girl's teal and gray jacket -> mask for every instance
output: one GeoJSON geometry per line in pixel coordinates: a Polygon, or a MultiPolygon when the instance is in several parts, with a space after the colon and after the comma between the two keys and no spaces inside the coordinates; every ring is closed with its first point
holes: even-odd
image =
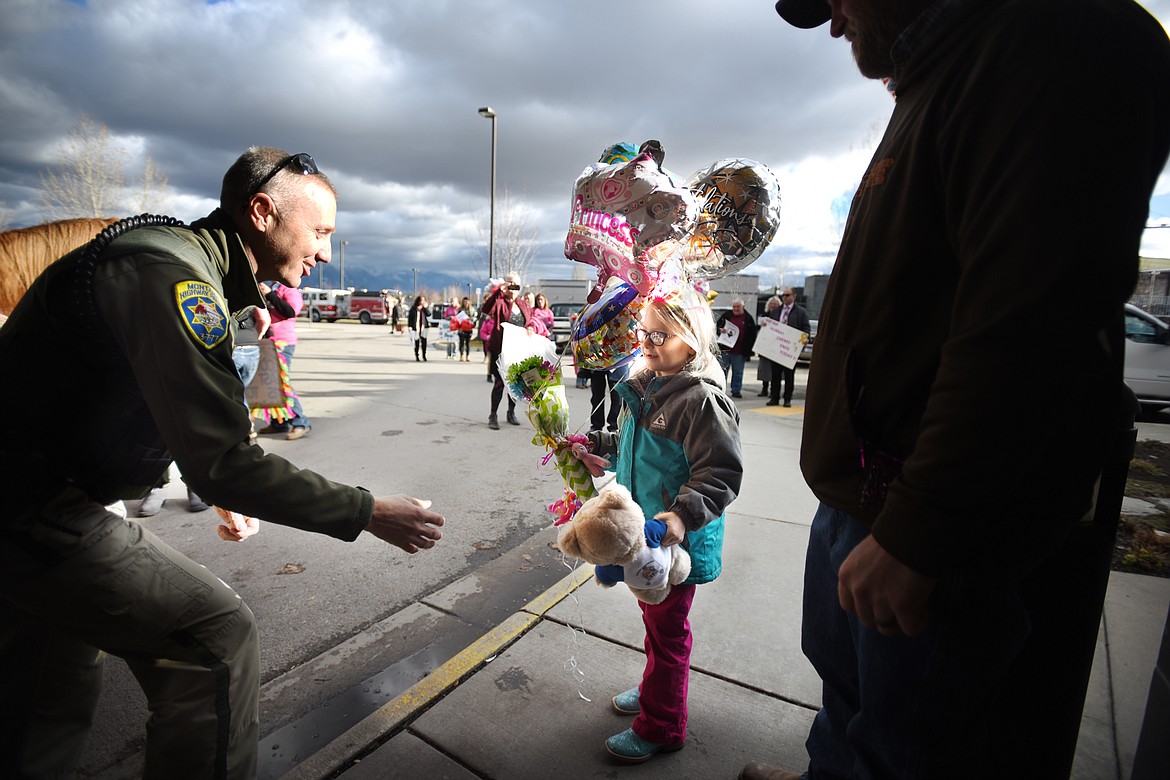
{"type": "Polygon", "coordinates": [[[599,455],[611,455],[616,451],[616,480],[628,488],[648,519],[668,510],[679,514],[688,529],[682,545],[692,557],[692,570],[686,584],[699,584],[713,581],[721,572],[725,511],[738,493],[742,482],[742,460],[738,410],[713,379],[686,372],[660,378],[645,370],[615,387],[626,404],[619,417],[619,433],[595,432],[590,434],[599,455]]]}

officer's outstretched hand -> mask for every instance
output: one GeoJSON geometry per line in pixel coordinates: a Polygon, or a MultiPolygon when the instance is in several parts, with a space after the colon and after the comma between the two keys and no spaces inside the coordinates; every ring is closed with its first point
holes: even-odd
{"type": "Polygon", "coordinates": [[[403,495],[375,498],[373,515],[365,530],[380,539],[396,546],[411,554],[434,546],[443,535],[437,528],[446,522],[441,515],[428,511],[432,501],[419,499],[403,495]]]}
{"type": "Polygon", "coordinates": [[[251,517],[215,506],[214,509],[223,522],[216,528],[221,540],[240,542],[259,531],[259,520],[251,517]]]}

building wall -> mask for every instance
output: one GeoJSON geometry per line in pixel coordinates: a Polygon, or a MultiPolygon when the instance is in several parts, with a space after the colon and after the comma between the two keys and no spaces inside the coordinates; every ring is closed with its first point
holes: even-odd
{"type": "Polygon", "coordinates": [[[829,275],[813,275],[805,278],[804,299],[803,304],[808,312],[811,319],[819,319],[820,313],[828,283],[829,275]]]}

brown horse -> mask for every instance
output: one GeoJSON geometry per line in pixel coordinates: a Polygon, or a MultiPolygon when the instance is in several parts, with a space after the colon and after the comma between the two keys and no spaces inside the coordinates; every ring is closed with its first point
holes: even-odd
{"type": "Polygon", "coordinates": [[[10,314],[17,302],[40,273],[50,264],[74,249],[87,243],[106,227],[116,222],[116,218],[80,218],[47,223],[31,227],[11,230],[0,233],[0,317],[10,314]]]}

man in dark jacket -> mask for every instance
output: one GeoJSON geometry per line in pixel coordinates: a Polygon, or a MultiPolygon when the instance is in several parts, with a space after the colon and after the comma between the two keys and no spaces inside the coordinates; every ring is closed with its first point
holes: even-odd
{"type": "MultiPolygon", "coordinates": [[[[848,40],[862,75],[887,81],[896,102],[886,131],[855,194],[821,312],[803,430],[801,470],[821,504],[812,523],[805,569],[802,647],[823,680],[822,704],[807,741],[810,778],[1068,777],[1107,580],[1117,506],[1097,514],[1098,481],[1122,437],[1123,305],[1135,285],[1139,247],[1153,189],[1170,151],[1170,42],[1160,24],[1131,0],[780,0],[776,10],[793,25],[811,28],[831,20],[830,35],[848,40]],[[1086,278],[1094,279],[1094,304],[1070,319],[1067,304],[1081,299],[1086,278]],[[1058,338],[1044,338],[1054,321],[1064,323],[1058,338]]],[[[790,778],[794,774],[749,764],[742,778],[790,778]]]]}
{"type": "Polygon", "coordinates": [[[224,177],[220,209],[186,228],[165,219],[134,219],[53,264],[34,282],[0,332],[0,399],[8,410],[75,408],[79,385],[87,395],[84,415],[13,415],[0,445],[0,472],[6,501],[0,523],[0,654],[9,670],[0,687],[10,726],[0,733],[0,775],[7,777],[69,776],[81,753],[100,690],[102,651],[124,658],[146,693],[152,712],[145,759],[146,777],[254,778],[258,743],[258,643],[254,616],[237,595],[211,572],[172,549],[144,528],[105,509],[115,501],[142,497],[174,459],[187,482],[209,502],[237,513],[353,541],[363,530],[410,553],[435,545],[443,519],[425,501],[402,495],[374,498],[364,489],[338,484],[249,445],[250,424],[233,358],[233,314],[264,303],[256,279],[274,279],[295,288],[319,262],[329,262],[337,193],[308,154],[289,155],[278,149],[254,147],[239,158],[224,177]]]}
{"type": "MultiPolygon", "coordinates": [[[[806,333],[811,333],[811,322],[805,309],[796,302],[795,288],[787,287],[781,295],[781,306],[777,317],[780,322],[806,333]]],[[[790,407],[794,392],[795,378],[795,369],[778,364],[774,364],[772,382],[769,400],[766,405],[774,406],[779,404],[781,396],[780,382],[784,383],[783,396],[783,407],[790,407]]]]}
{"type": "Polygon", "coordinates": [[[716,323],[721,351],[721,362],[725,375],[730,371],[730,397],[741,398],[744,366],[746,361],[752,353],[757,333],[757,326],[751,314],[746,311],[744,300],[738,298],[732,301],[731,311],[722,313],[716,323]]]}

